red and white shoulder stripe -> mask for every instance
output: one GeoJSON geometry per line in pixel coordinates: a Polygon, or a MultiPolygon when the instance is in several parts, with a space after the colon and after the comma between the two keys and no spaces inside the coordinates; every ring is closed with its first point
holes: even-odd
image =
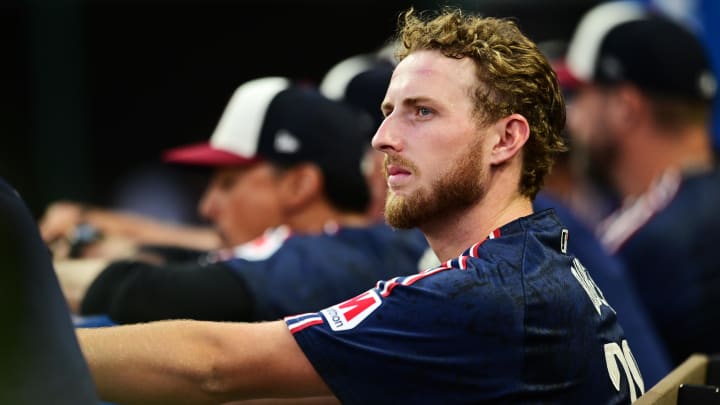
{"type": "MultiPolygon", "coordinates": [[[[485,241],[483,240],[475,244],[468,249],[465,254],[444,263],[434,268],[429,269],[417,274],[406,276],[396,277],[386,281],[380,281],[376,284],[375,288],[382,298],[388,297],[396,286],[400,285],[409,286],[423,279],[439,273],[457,268],[463,270],[467,270],[467,260],[472,257],[476,258],[479,257],[479,246],[485,241]]],[[[321,313],[305,313],[297,315],[284,317],[284,319],[290,331],[294,334],[308,327],[324,323],[323,317],[321,313]]],[[[487,239],[493,239],[500,236],[499,229],[492,232],[487,239]]]]}
{"type": "Polygon", "coordinates": [[[633,201],[629,202],[612,214],[598,226],[598,235],[602,243],[609,252],[614,254],[643,226],[647,223],[660,211],[665,208],[676,195],[682,180],[680,172],[676,170],[667,170],[650,190],[633,201]]]}
{"type": "MultiPolygon", "coordinates": [[[[461,256],[456,259],[457,263],[457,267],[463,270],[467,270],[467,263],[470,258],[479,258],[479,248],[486,240],[498,238],[501,234],[500,229],[496,229],[488,235],[487,239],[480,241],[473,245],[467,250],[467,254],[461,256]]],[[[449,261],[445,263],[452,263],[452,261],[449,261]]]]}
{"type": "Polygon", "coordinates": [[[284,319],[290,332],[294,334],[310,326],[322,324],[324,321],[320,313],[306,313],[285,317],[284,319]]]}

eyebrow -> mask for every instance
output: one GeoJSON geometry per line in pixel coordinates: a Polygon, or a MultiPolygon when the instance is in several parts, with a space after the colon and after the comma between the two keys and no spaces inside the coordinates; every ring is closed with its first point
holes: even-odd
{"type": "MultiPolygon", "coordinates": [[[[413,106],[426,103],[432,102],[431,98],[423,96],[419,96],[417,97],[412,97],[404,98],[401,102],[402,105],[407,106],[413,106]]],[[[392,110],[394,106],[392,102],[384,101],[381,105],[381,109],[384,113],[388,110],[392,110]]]]}

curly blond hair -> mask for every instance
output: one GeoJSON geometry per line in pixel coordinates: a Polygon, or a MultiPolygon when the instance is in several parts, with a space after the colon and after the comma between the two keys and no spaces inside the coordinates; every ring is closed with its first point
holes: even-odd
{"type": "Polygon", "coordinates": [[[458,8],[444,7],[436,14],[428,13],[418,14],[411,8],[400,15],[398,28],[396,56],[399,61],[417,50],[437,50],[452,58],[469,58],[475,61],[477,82],[475,94],[476,111],[482,125],[487,125],[513,113],[521,114],[529,121],[530,135],[523,152],[523,168],[519,189],[523,195],[534,198],[542,186],[544,178],[551,170],[555,155],[567,149],[561,135],[565,122],[565,104],[555,73],[549,63],[535,44],[524,35],[513,21],[506,19],[492,18],[466,14],[458,8]]]}

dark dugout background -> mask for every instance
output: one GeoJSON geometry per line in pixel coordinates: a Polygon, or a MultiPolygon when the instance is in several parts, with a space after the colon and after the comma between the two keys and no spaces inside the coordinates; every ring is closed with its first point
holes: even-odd
{"type": "MultiPolygon", "coordinates": [[[[37,217],[55,199],[69,199],[110,206],[118,205],[118,192],[133,174],[158,165],[162,149],[208,139],[233,90],[244,81],[261,76],[280,75],[317,84],[329,68],[343,58],[377,49],[393,34],[398,13],[412,4],[419,9],[433,8],[442,3],[427,1],[331,1],[127,0],[1,0],[0,11],[0,175],[16,187],[37,217]]],[[[580,15],[598,1],[572,0],[480,0],[449,3],[494,16],[515,17],[523,30],[536,41],[569,38],[580,15]]],[[[198,185],[181,181],[182,185],[196,191],[198,185]]],[[[194,200],[183,209],[193,211],[194,200]]]]}

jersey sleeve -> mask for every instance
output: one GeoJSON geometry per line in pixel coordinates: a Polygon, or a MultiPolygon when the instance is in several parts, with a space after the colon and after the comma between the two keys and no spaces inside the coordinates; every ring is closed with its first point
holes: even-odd
{"type": "Polygon", "coordinates": [[[461,255],[430,271],[378,283],[375,288],[316,313],[308,313],[286,318],[287,325],[306,356],[330,389],[343,404],[394,403],[430,404],[482,403],[627,403],[644,390],[641,376],[614,312],[579,261],[563,253],[563,229],[550,209],[507,224],[486,239],[470,247],[461,255]]]}
{"type": "MultiPolygon", "coordinates": [[[[459,356],[456,343],[472,341],[481,347],[488,339],[496,339],[492,334],[485,334],[479,325],[497,321],[486,317],[505,317],[505,322],[514,322],[506,313],[486,311],[481,308],[470,311],[478,316],[466,316],[453,305],[446,305],[453,298],[436,285],[448,282],[441,277],[429,277],[427,272],[416,276],[400,277],[379,284],[374,288],[346,301],[315,313],[307,313],[285,318],[285,322],[303,351],[335,395],[345,404],[389,403],[391,397],[403,403],[429,403],[425,393],[432,390],[422,386],[424,380],[450,387],[470,387],[481,392],[485,388],[477,386],[476,379],[462,371],[471,368],[482,368],[485,363],[490,371],[496,362],[506,361],[500,350],[485,357],[474,349],[465,356],[459,356]],[[399,389],[394,393],[388,392],[388,384],[399,389]],[[471,333],[465,333],[472,328],[477,329],[471,333]]],[[[462,402],[462,389],[443,389],[447,403],[462,402]]],[[[463,290],[464,286],[458,285],[455,291],[463,290]]]]}
{"type": "Polygon", "coordinates": [[[206,265],[194,264],[176,264],[159,266],[137,261],[119,261],[111,264],[97,277],[88,289],[81,305],[82,315],[106,314],[114,321],[120,323],[133,323],[167,319],[191,319],[221,321],[251,321],[253,312],[253,298],[248,292],[244,279],[222,263],[206,265]]]}

